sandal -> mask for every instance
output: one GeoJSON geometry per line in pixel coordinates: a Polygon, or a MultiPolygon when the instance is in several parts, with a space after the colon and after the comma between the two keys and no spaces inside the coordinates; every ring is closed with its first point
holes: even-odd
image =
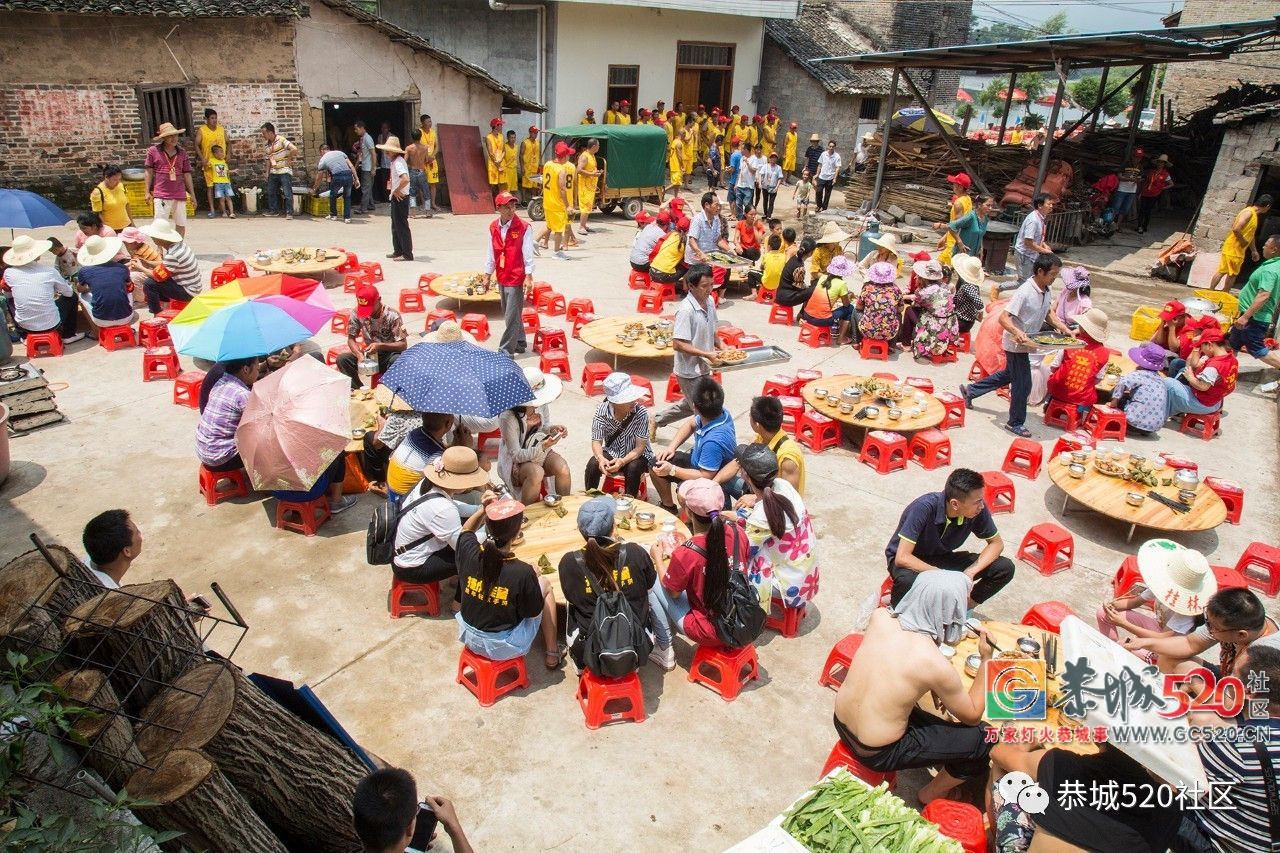
{"type": "Polygon", "coordinates": [[[1004,429],[1009,432],[1017,436],[1028,439],[1033,438],[1033,433],[1024,426],[1013,426],[1005,423],[1004,429]]]}
{"type": "Polygon", "coordinates": [[[563,667],[568,652],[566,644],[558,643],[554,651],[549,650],[545,652],[544,661],[547,670],[554,671],[563,667]]]}

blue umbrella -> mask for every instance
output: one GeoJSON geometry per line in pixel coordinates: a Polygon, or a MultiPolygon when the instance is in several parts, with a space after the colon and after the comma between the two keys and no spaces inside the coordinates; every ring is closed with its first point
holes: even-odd
{"type": "Polygon", "coordinates": [[[186,341],[179,344],[178,352],[214,361],[221,361],[266,355],[311,337],[313,333],[277,305],[257,300],[248,300],[220,310],[211,315],[186,341]]]}
{"type": "Polygon", "coordinates": [[[520,367],[506,355],[486,350],[465,341],[454,341],[445,343],[419,343],[405,350],[382,377],[380,382],[418,411],[490,417],[532,399],[534,394],[520,367]]]}
{"type": "Polygon", "coordinates": [[[37,228],[52,226],[64,226],[73,217],[49,200],[35,193],[19,189],[0,188],[0,227],[15,229],[37,228]]]}

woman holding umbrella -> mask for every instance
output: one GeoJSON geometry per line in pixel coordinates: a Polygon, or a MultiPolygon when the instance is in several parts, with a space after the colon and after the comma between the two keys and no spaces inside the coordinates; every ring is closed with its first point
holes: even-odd
{"type": "Polygon", "coordinates": [[[237,448],[235,435],[250,395],[250,389],[259,374],[259,357],[247,357],[218,362],[208,372],[202,382],[199,395],[200,419],[196,428],[196,455],[202,465],[211,471],[231,471],[243,468],[244,464],[237,448]]]}

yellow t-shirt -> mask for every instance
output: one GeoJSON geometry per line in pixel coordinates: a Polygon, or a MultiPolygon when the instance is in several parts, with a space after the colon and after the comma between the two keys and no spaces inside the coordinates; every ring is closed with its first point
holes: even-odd
{"type": "Polygon", "coordinates": [[[786,253],[782,250],[775,251],[766,251],[762,256],[761,260],[762,268],[761,285],[765,290],[773,291],[778,288],[782,271],[787,259],[786,253]]]}
{"type": "Polygon", "coordinates": [[[677,114],[670,119],[670,123],[673,127],[676,133],[680,133],[683,131],[685,124],[685,119],[683,114],[677,114]]]}
{"type": "Polygon", "coordinates": [[[784,138],[783,157],[782,167],[784,172],[793,172],[796,167],[797,135],[794,131],[788,131],[784,138]]]}
{"type": "Polygon", "coordinates": [[[423,479],[423,473],[420,469],[404,467],[394,458],[388,461],[387,478],[387,487],[401,495],[406,495],[423,479]]]}
{"type": "Polygon", "coordinates": [[[674,230],[665,237],[657,254],[651,262],[650,269],[666,274],[674,274],[677,270],[678,265],[683,259],[685,251],[683,236],[678,230],[674,230]]]}
{"type": "Polygon", "coordinates": [[[631,116],[628,114],[622,113],[617,114],[617,119],[616,123],[623,125],[631,125],[631,116]]]}
{"type": "Polygon", "coordinates": [[[1010,133],[1009,144],[1016,145],[1022,144],[1023,136],[1021,129],[1015,129],[1010,133]]]}
{"type": "Polygon", "coordinates": [[[521,166],[523,170],[522,187],[529,189],[538,186],[533,179],[539,172],[540,147],[537,140],[527,138],[521,142],[520,151],[521,166]]]}
{"type": "Polygon", "coordinates": [[[228,164],[225,160],[211,157],[208,161],[209,165],[209,170],[212,174],[214,184],[231,184],[228,164]]]}
{"type": "MultiPolygon", "coordinates": [[[[579,174],[577,189],[579,209],[589,209],[594,205],[595,197],[598,188],[599,176],[579,174]]],[[[598,168],[595,156],[588,151],[582,155],[585,162],[585,166],[588,171],[594,171],[598,168]]]]}
{"type": "Polygon", "coordinates": [[[617,115],[613,110],[606,110],[604,116],[604,124],[613,124],[617,123],[616,119],[617,115]]]}
{"type": "Polygon", "coordinates": [[[487,180],[490,185],[495,185],[503,182],[502,165],[504,157],[505,142],[501,134],[490,133],[485,138],[485,157],[487,169],[487,180]]]}
{"type": "Polygon", "coordinates": [[[803,453],[799,444],[787,434],[784,430],[780,430],[773,438],[767,438],[759,435],[755,436],[757,442],[765,444],[776,454],[780,469],[784,461],[791,461],[797,466],[799,473],[797,490],[803,497],[805,490],[805,463],[803,453]]]}
{"type": "Polygon", "coordinates": [[[430,131],[420,132],[420,144],[426,148],[429,155],[433,155],[434,159],[427,162],[425,168],[426,178],[429,184],[439,183],[439,151],[436,131],[434,127],[430,131]]]}
{"type": "Polygon", "coordinates": [[[544,209],[549,209],[554,211],[563,212],[565,208],[558,186],[558,178],[563,166],[553,160],[549,160],[543,165],[542,172],[543,201],[544,209]]]}
{"type": "Polygon", "coordinates": [[[130,225],[132,221],[127,210],[128,204],[127,195],[122,181],[113,189],[107,188],[104,183],[100,183],[90,192],[91,211],[99,213],[104,224],[117,231],[130,225]]]}
{"type": "Polygon", "coordinates": [[[504,159],[503,180],[509,189],[514,189],[518,183],[517,163],[518,157],[516,145],[504,145],[504,159]]]}

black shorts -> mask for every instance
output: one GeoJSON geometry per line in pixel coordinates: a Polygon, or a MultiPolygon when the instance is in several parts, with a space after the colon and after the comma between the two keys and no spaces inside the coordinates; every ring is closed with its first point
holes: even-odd
{"type": "Polygon", "coordinates": [[[986,733],[991,727],[985,724],[973,726],[943,720],[917,707],[911,711],[905,732],[899,740],[885,746],[869,747],[858,741],[856,737],[837,717],[833,718],[836,731],[847,748],[863,765],[880,772],[886,772],[940,765],[955,778],[966,779],[985,775],[989,769],[989,755],[995,743],[988,743],[986,733]]]}
{"type": "Polygon", "coordinates": [[[630,262],[632,270],[636,272],[646,273],[650,273],[650,266],[648,263],[638,264],[634,262],[630,262]]]}
{"type": "Polygon", "coordinates": [[[679,281],[681,276],[680,272],[666,273],[650,268],[649,273],[651,282],[668,283],[675,283],[679,281]]]}

